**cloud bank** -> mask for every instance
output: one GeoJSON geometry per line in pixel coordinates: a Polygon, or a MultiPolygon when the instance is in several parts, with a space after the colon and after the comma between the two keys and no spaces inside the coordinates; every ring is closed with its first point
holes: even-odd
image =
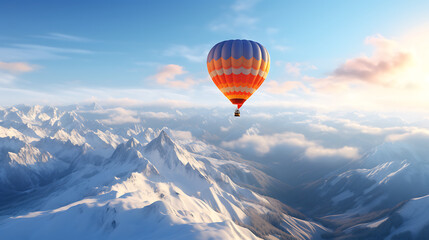
{"type": "Polygon", "coordinates": [[[252,149],[257,153],[261,155],[267,154],[275,147],[287,146],[296,147],[302,149],[304,156],[310,159],[314,159],[326,157],[332,157],[348,159],[358,159],[360,156],[359,151],[356,147],[345,146],[341,148],[326,148],[313,141],[308,140],[302,133],[284,132],[270,135],[259,135],[254,133],[252,134],[247,133],[243,135],[238,139],[231,141],[222,142],[221,146],[231,149],[252,149]]]}

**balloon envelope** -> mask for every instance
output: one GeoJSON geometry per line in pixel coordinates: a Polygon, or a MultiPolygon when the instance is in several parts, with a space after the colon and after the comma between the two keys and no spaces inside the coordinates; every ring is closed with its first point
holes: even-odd
{"type": "Polygon", "coordinates": [[[264,81],[269,71],[270,65],[270,57],[267,50],[260,44],[256,42],[248,40],[228,40],[216,44],[210,51],[207,58],[207,65],[210,76],[215,84],[224,95],[234,104],[236,104],[239,109],[243,104],[260,86],[264,81]]]}

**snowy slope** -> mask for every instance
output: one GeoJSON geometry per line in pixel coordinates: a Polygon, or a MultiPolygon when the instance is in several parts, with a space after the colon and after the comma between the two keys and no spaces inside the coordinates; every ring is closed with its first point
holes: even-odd
{"type": "MultiPolygon", "coordinates": [[[[389,211],[380,212],[379,214],[366,215],[360,217],[361,220],[368,219],[358,224],[350,224],[353,226],[345,228],[342,233],[324,235],[326,239],[334,239],[338,236],[341,236],[341,239],[387,239],[391,240],[414,239],[429,239],[429,220],[427,216],[429,207],[429,195],[421,197],[412,199],[404,202],[389,211]]],[[[360,221],[356,218],[348,223],[359,222],[360,221]]]]}
{"type": "MultiPolygon", "coordinates": [[[[0,138],[1,168],[0,174],[1,186],[0,193],[7,197],[0,200],[0,239],[191,239],[257,239],[261,238],[282,239],[314,239],[327,230],[322,226],[297,214],[290,215],[291,209],[279,202],[256,193],[245,186],[255,184],[261,187],[269,185],[272,179],[261,172],[251,173],[255,168],[243,160],[236,159],[232,154],[194,139],[177,144],[169,135],[170,129],[158,130],[136,125],[130,128],[116,129],[102,124],[96,120],[86,119],[77,113],[76,109],[64,112],[55,108],[20,106],[3,110],[4,116],[0,125],[6,133],[0,138]],[[29,136],[15,128],[14,124],[30,134],[29,136]],[[17,179],[24,181],[17,184],[10,184],[17,179]],[[235,175],[242,171],[242,176],[230,178],[235,175]]],[[[99,106],[93,106],[95,111],[103,111],[99,106]]]]}
{"type": "Polygon", "coordinates": [[[400,209],[398,211],[399,216],[401,216],[403,223],[398,227],[392,231],[389,237],[394,238],[400,236],[406,236],[411,238],[422,239],[429,239],[429,195],[421,197],[412,199],[408,202],[400,209]]]}
{"type": "MultiPolygon", "coordinates": [[[[393,207],[402,201],[429,194],[429,160],[428,162],[429,151],[424,145],[429,142],[422,142],[420,146],[405,139],[401,141],[384,143],[376,148],[360,161],[354,162],[348,166],[345,170],[335,172],[320,180],[307,186],[306,190],[307,194],[312,193],[317,193],[318,197],[313,200],[324,203],[315,205],[314,213],[319,215],[336,214],[341,213],[345,217],[351,216],[355,214],[362,214],[381,209],[393,207]]],[[[309,205],[314,203],[308,202],[309,205]]]]}
{"type": "Polygon", "coordinates": [[[184,139],[178,139],[179,142],[198,160],[214,166],[227,175],[236,183],[240,185],[263,194],[273,194],[286,191],[290,188],[287,184],[283,183],[258,169],[264,167],[254,162],[246,161],[237,154],[226,151],[220,148],[195,139],[194,140],[184,139]]]}

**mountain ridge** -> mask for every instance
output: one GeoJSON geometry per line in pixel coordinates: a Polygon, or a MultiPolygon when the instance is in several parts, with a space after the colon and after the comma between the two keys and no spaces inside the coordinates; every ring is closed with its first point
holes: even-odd
{"type": "MultiPolygon", "coordinates": [[[[1,191],[14,190],[18,195],[9,201],[5,200],[5,206],[11,206],[10,210],[0,210],[4,215],[0,220],[0,238],[26,239],[31,236],[37,238],[59,237],[67,239],[85,238],[131,239],[140,237],[187,239],[191,238],[244,239],[274,238],[281,239],[309,239],[329,230],[295,211],[294,217],[288,214],[294,210],[281,204],[236,184],[229,176],[218,169],[219,163],[226,160],[212,158],[206,161],[199,160],[169,136],[165,128],[160,130],[158,136],[147,143],[140,143],[136,137],[144,131],[141,127],[121,132],[132,136],[114,134],[108,126],[105,131],[93,128],[90,120],[84,119],[75,112],[65,113],[55,109],[56,118],[37,117],[49,114],[43,111],[44,107],[31,109],[20,106],[11,110],[15,113],[13,120],[3,118],[1,124],[11,121],[24,125],[31,129],[35,126],[41,126],[39,130],[44,133],[31,140],[12,138],[6,138],[6,142],[15,141],[14,149],[6,148],[5,152],[15,151],[11,156],[19,156],[20,152],[32,154],[24,158],[23,165],[29,172],[42,169],[34,164],[41,155],[40,162],[52,164],[52,172],[59,170],[61,165],[65,166],[62,174],[53,177],[49,172],[39,175],[49,177],[38,187],[30,187],[24,191],[1,184],[1,191]],[[95,144],[87,141],[87,133],[96,133],[106,145],[95,144]],[[107,152],[103,146],[110,146],[107,152]],[[31,197],[24,192],[31,191],[31,197]],[[77,222],[70,219],[82,219],[77,222]],[[155,226],[152,221],[158,222],[155,226]]],[[[244,169],[247,164],[230,159],[230,164],[236,164],[244,169]]],[[[143,140],[154,132],[149,130],[143,140]]]]}

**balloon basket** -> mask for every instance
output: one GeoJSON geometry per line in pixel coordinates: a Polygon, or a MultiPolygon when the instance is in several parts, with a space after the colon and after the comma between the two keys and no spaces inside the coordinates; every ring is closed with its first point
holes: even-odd
{"type": "Polygon", "coordinates": [[[239,109],[236,109],[234,113],[235,118],[236,117],[240,117],[240,113],[239,109]]]}

